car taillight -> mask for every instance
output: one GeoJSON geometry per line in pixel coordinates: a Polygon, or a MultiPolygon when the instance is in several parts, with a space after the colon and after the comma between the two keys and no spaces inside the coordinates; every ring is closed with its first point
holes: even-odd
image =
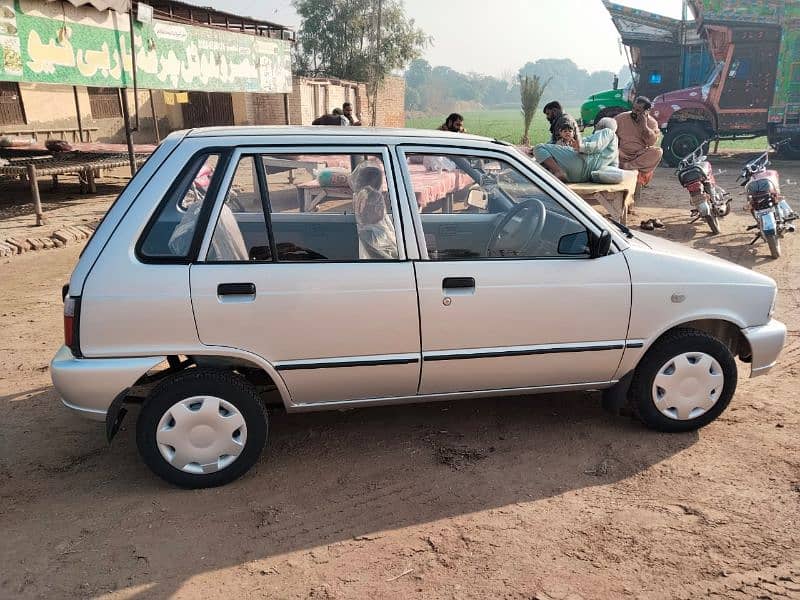
{"type": "Polygon", "coordinates": [[[64,342],[71,350],[74,356],[80,356],[79,333],[79,322],[80,298],[66,296],[64,300],[64,342]]]}

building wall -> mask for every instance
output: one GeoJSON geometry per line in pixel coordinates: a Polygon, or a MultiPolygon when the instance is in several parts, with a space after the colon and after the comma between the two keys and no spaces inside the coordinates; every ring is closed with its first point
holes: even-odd
{"type": "MultiPolygon", "coordinates": [[[[293,81],[293,89],[288,98],[290,123],[294,125],[310,125],[315,118],[342,105],[346,101],[353,103],[355,113],[366,126],[371,122],[372,113],[366,85],[362,83],[333,80],[297,78],[293,81]]],[[[77,128],[75,104],[72,87],[46,84],[23,84],[19,87],[28,125],[0,127],[0,131],[18,129],[77,128]]],[[[235,125],[281,125],[286,123],[283,94],[232,93],[232,100],[235,125]]],[[[377,126],[404,127],[404,79],[390,76],[378,91],[377,126]]],[[[121,117],[99,119],[92,116],[88,91],[86,87],[77,87],[83,126],[99,128],[91,134],[94,141],[121,143],[125,141],[124,125],[121,117]]],[[[170,132],[184,127],[182,104],[167,105],[164,91],[154,90],[153,101],[161,138],[170,132]]],[[[155,143],[155,132],[148,90],[139,90],[138,99],[140,126],[134,137],[135,143],[155,143]]],[[[133,116],[134,94],[130,89],[127,93],[133,116]]]]}
{"type": "MultiPolygon", "coordinates": [[[[344,102],[352,102],[356,116],[366,125],[371,121],[371,99],[367,92],[367,86],[363,83],[326,79],[314,79],[294,77],[292,93],[288,96],[289,114],[289,122],[293,125],[310,125],[313,120],[337,107],[341,108],[344,102]]],[[[284,96],[280,94],[261,94],[243,93],[233,95],[235,125],[282,125],[286,123],[284,96]]],[[[403,77],[388,77],[379,90],[377,113],[377,125],[385,127],[404,127],[404,106],[405,84],[403,77]]]]}
{"type": "MultiPolygon", "coordinates": [[[[20,83],[19,87],[27,124],[0,126],[0,130],[43,130],[65,128],[77,128],[77,114],[74,95],[72,86],[20,83]]],[[[98,128],[91,133],[93,141],[110,142],[124,142],[125,137],[122,117],[106,118],[96,118],[92,116],[89,94],[86,87],[77,87],[82,124],[83,128],[98,128]]],[[[139,90],[138,101],[140,128],[134,136],[136,142],[149,143],[155,141],[152,112],[147,90],[139,90]]],[[[182,124],[179,107],[176,115],[171,115],[163,99],[163,94],[157,90],[154,94],[154,103],[161,130],[164,134],[168,130],[180,128],[182,124]]],[[[133,118],[134,112],[134,95],[132,89],[128,93],[129,105],[133,118]]],[[[67,134],[65,139],[72,141],[71,135],[67,134]]],[[[50,137],[61,137],[57,132],[50,137]]],[[[48,136],[37,136],[43,140],[48,136]]]]}
{"type": "Polygon", "coordinates": [[[380,126],[401,128],[405,126],[405,110],[404,106],[405,86],[405,80],[401,77],[388,77],[383,83],[378,91],[377,108],[377,119],[376,123],[380,126]]]}

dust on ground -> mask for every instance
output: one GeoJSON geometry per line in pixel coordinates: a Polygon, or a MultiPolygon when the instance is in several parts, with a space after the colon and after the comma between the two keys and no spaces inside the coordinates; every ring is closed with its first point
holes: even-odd
{"type": "MultiPolygon", "coordinates": [[[[242,479],[224,488],[192,491],[173,489],[150,473],[137,457],[134,436],[135,412],[109,448],[101,425],[74,417],[61,407],[49,380],[48,364],[62,337],[60,291],[78,257],[79,247],[25,254],[0,261],[0,409],[0,597],[193,598],[197,597],[292,598],[610,598],[800,598],[800,387],[797,382],[800,347],[800,242],[791,236],[784,240],[784,257],[772,262],[764,245],[748,246],[750,218],[733,180],[744,157],[713,159],[722,185],[734,192],[734,212],[723,220],[723,234],[710,237],[704,224],[688,225],[688,199],[669,169],[661,169],[630,220],[659,217],[667,227],[655,233],[771,275],[779,284],[778,316],[789,326],[789,339],[778,367],[768,376],[750,380],[741,363],[739,389],[728,411],[701,432],[668,435],[648,431],[632,420],[604,414],[594,393],[479,400],[301,415],[272,410],[270,439],[261,461],[242,479]]],[[[800,209],[800,164],[777,162],[788,197],[800,209]]],[[[92,204],[81,201],[74,204],[78,215],[92,204]]]]}

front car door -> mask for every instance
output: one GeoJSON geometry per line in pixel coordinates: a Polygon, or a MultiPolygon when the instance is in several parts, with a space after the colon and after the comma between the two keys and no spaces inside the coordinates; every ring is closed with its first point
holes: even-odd
{"type": "Polygon", "coordinates": [[[258,355],[275,365],[290,392],[293,405],[302,405],[416,395],[420,369],[419,322],[413,264],[407,260],[402,240],[393,174],[386,147],[352,147],[334,148],[250,148],[237,151],[230,162],[209,222],[217,225],[208,229],[199,254],[201,261],[191,266],[191,292],[200,340],[209,346],[232,346],[258,355]]]}
{"type": "Polygon", "coordinates": [[[538,173],[509,154],[485,150],[458,150],[429,147],[403,147],[398,154],[414,216],[422,258],[415,267],[419,294],[423,361],[420,394],[433,394],[543,387],[587,388],[613,379],[625,348],[631,301],[630,279],[625,257],[618,251],[593,260],[585,249],[590,228],[598,234],[597,226],[563,199],[545,191],[538,173]]]}

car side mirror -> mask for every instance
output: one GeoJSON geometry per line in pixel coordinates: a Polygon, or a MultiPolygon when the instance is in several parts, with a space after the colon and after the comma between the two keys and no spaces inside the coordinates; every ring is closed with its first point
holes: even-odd
{"type": "Polygon", "coordinates": [[[591,251],[589,245],[589,235],[587,230],[564,235],[559,239],[558,248],[559,255],[574,256],[580,256],[591,255],[591,251]]]}
{"type": "Polygon", "coordinates": [[[592,235],[589,244],[591,258],[598,258],[606,256],[610,253],[612,239],[611,235],[607,230],[603,230],[599,235],[592,235]]]}
{"type": "Polygon", "coordinates": [[[479,188],[474,188],[469,191],[466,201],[466,204],[477,208],[485,210],[488,206],[488,196],[485,191],[479,188]]]}

